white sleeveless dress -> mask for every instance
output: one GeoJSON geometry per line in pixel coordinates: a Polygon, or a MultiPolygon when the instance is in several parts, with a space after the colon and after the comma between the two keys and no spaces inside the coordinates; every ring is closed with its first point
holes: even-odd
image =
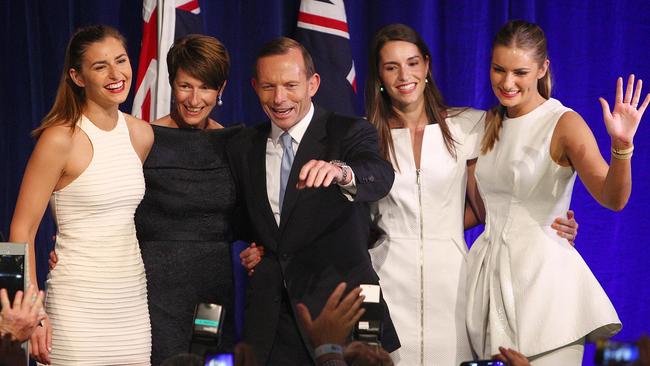
{"type": "Polygon", "coordinates": [[[88,136],[93,148],[93,158],[83,173],[67,186],[53,193],[50,203],[57,224],[56,251],[59,259],[56,268],[50,272],[47,282],[46,310],[50,318],[53,330],[51,360],[53,365],[149,365],[151,348],[150,323],[147,304],[146,278],[134,226],[134,212],[144,194],[145,186],[141,162],[132,146],[124,115],[120,112],[117,124],[112,131],[102,131],[84,116],[77,125],[88,136]]]}
{"type": "Polygon", "coordinates": [[[390,355],[397,366],[443,366],[456,365],[473,358],[466,329],[465,314],[466,255],[468,250],[463,235],[465,199],[467,176],[466,162],[477,157],[479,141],[483,128],[485,112],[466,108],[463,112],[451,111],[453,115],[446,120],[456,144],[456,160],[447,150],[438,124],[426,125],[423,136],[420,169],[416,169],[409,129],[391,129],[395,152],[392,163],[396,167],[394,183],[388,195],[373,205],[373,214],[378,225],[386,234],[370,250],[373,266],[380,278],[381,287],[402,346],[390,355]]]}
{"type": "Polygon", "coordinates": [[[476,178],[487,213],[485,231],[472,245],[468,258],[468,328],[473,348],[482,359],[498,353],[498,346],[513,348],[529,357],[564,346],[592,334],[596,336],[612,336],[621,329],[621,323],[611,302],[577,250],[564,239],[560,238],[550,226],[555,217],[564,216],[569,207],[576,174],[572,167],[563,167],[552,161],[550,154],[550,141],[558,120],[568,109],[555,99],[549,99],[534,110],[521,117],[504,119],[499,141],[489,153],[479,156],[476,169],[476,178]]]}

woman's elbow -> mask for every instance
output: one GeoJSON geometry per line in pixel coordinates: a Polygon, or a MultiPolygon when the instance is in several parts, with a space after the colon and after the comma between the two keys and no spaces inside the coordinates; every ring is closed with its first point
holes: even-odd
{"type": "Polygon", "coordinates": [[[603,205],[607,208],[613,211],[618,212],[622,211],[625,207],[627,204],[629,200],[629,196],[626,197],[613,200],[611,200],[603,205]]]}

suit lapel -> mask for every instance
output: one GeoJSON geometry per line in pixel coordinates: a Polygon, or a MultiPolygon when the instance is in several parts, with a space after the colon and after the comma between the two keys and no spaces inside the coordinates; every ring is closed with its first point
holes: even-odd
{"type": "MultiPolygon", "coordinates": [[[[278,228],[268,199],[266,177],[266,145],[270,130],[270,123],[256,128],[257,134],[254,138],[253,144],[249,158],[249,165],[251,180],[252,194],[255,204],[261,215],[264,223],[273,235],[274,239],[277,240],[278,228]]],[[[268,243],[263,244],[268,245],[268,243]]]]}
{"type": "Polygon", "coordinates": [[[313,159],[321,159],[326,146],[325,145],[327,119],[329,114],[316,106],[314,115],[301,141],[295,156],[286,188],[279,229],[282,234],[302,192],[302,191],[295,188],[298,180],[298,175],[302,167],[309,161],[313,159]]]}

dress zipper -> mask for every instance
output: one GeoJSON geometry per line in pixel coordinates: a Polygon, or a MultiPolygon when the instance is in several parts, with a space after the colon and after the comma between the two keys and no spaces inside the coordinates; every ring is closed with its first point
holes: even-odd
{"type": "Polygon", "coordinates": [[[419,231],[420,236],[419,245],[420,245],[419,252],[419,264],[420,286],[420,365],[424,366],[424,273],[423,275],[424,267],[424,251],[423,219],[422,200],[421,169],[416,170],[418,192],[419,214],[419,231]]]}

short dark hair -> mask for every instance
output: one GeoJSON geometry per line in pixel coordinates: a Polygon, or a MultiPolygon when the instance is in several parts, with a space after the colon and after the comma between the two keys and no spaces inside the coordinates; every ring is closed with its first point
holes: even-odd
{"type": "Polygon", "coordinates": [[[286,37],[281,37],[273,40],[264,45],[257,54],[256,60],[253,71],[253,76],[256,80],[258,76],[257,69],[257,65],[260,59],[266,57],[280,55],[285,55],[292,49],[298,49],[302,54],[307,78],[313,76],[316,72],[313,60],[310,54],[304,46],[296,40],[286,37]]]}
{"type": "Polygon", "coordinates": [[[191,76],[203,82],[211,88],[218,89],[224,84],[228,77],[230,64],[229,54],[224,46],[220,41],[213,37],[197,34],[190,34],[176,41],[167,54],[167,64],[170,84],[173,84],[178,70],[182,69],[191,76]]]}

